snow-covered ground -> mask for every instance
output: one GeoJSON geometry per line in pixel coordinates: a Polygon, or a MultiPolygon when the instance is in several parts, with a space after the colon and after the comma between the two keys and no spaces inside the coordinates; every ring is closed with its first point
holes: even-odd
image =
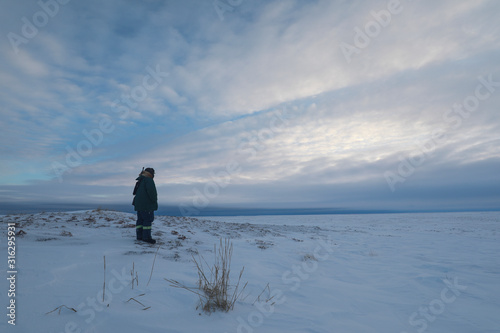
{"type": "Polygon", "coordinates": [[[154,246],[135,243],[135,218],[133,214],[109,211],[82,211],[78,212],[0,216],[2,229],[0,244],[2,276],[0,290],[4,312],[0,325],[0,332],[218,332],[465,332],[500,332],[500,213],[467,213],[364,215],[283,216],[190,218],[157,216],[152,231],[159,242],[154,246]],[[248,283],[244,298],[237,302],[233,311],[208,315],[197,310],[198,297],[188,291],[171,287],[165,277],[194,287],[198,278],[191,255],[201,254],[209,263],[213,260],[213,248],[220,238],[229,238],[233,241],[232,278],[236,282],[240,268],[245,267],[242,280],[248,283]],[[15,253],[15,297],[9,297],[9,277],[7,236],[9,222],[16,222],[15,253]],[[15,327],[8,323],[9,302],[15,300],[15,327]],[[139,278],[132,288],[132,277],[139,278]],[[60,311],[49,312],[64,305],[60,311]],[[103,286],[106,282],[103,303],[103,286]]]}

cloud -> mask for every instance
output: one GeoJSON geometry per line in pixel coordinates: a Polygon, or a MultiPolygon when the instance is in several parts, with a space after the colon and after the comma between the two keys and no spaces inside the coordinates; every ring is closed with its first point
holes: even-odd
{"type": "MultiPolygon", "coordinates": [[[[389,207],[393,201],[410,208],[412,199],[417,198],[418,205],[438,206],[437,200],[460,203],[468,197],[477,207],[482,204],[471,196],[456,197],[454,191],[470,187],[472,193],[484,193],[484,202],[493,202],[497,195],[490,185],[499,183],[491,168],[499,157],[497,105],[500,101],[499,29],[495,15],[499,5],[494,1],[457,2],[443,1],[436,3],[401,1],[397,12],[388,17],[387,2],[269,1],[245,2],[225,14],[221,22],[212,3],[195,1],[167,2],[153,0],[139,3],[133,1],[69,2],[15,54],[7,38],[0,40],[0,115],[2,149],[2,184],[16,187],[12,198],[41,199],[43,190],[54,176],[53,162],[67,163],[68,152],[90,144],[91,152],[75,167],[68,168],[58,188],[66,195],[51,194],[56,201],[65,198],[91,200],[102,194],[113,200],[127,199],[119,193],[134,179],[142,166],[154,166],[158,171],[157,182],[170,202],[190,201],[196,188],[202,189],[234,161],[242,170],[231,176],[231,183],[211,203],[275,204],[302,203],[313,205],[371,206],[371,199],[389,207]],[[388,171],[397,173],[402,160],[416,159],[429,145],[433,147],[411,175],[397,184],[396,195],[392,193],[383,174],[388,171]],[[478,102],[473,112],[460,113],[453,108],[474,98],[481,77],[494,83],[480,89],[491,94],[478,102]],[[155,89],[144,89],[149,67],[167,73],[155,89]],[[113,129],[98,136],[102,120],[109,121],[113,129]],[[341,48],[345,43],[357,48],[348,58],[341,48]],[[131,95],[145,91],[143,98],[131,100],[131,95]],[[442,186],[442,198],[431,194],[442,186]],[[85,133],[95,133],[94,144],[85,133]],[[444,134],[436,143],[436,133],[444,134]]],[[[10,3],[1,16],[0,30],[5,37],[10,32],[22,33],[23,16],[30,19],[40,8],[37,4],[10,3]]]]}

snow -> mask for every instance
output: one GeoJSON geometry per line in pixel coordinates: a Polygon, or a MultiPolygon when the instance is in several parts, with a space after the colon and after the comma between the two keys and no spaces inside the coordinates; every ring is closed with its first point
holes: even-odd
{"type": "Polygon", "coordinates": [[[159,242],[154,246],[135,242],[135,214],[97,210],[59,213],[45,213],[2,216],[1,265],[3,276],[7,276],[7,222],[16,222],[16,232],[22,230],[27,234],[16,236],[16,327],[8,324],[7,310],[9,285],[7,279],[1,279],[0,290],[4,312],[0,327],[1,332],[303,332],[500,332],[500,234],[500,212],[470,213],[282,216],[185,218],[181,217],[156,216],[152,232],[159,242]],[[210,263],[213,259],[213,250],[220,238],[231,238],[234,248],[231,266],[233,282],[237,280],[239,271],[244,267],[243,281],[248,283],[244,298],[237,302],[233,311],[206,314],[196,309],[199,300],[195,294],[171,286],[165,279],[173,279],[190,286],[196,286],[197,274],[191,256],[200,253],[210,263]],[[139,282],[132,288],[132,266],[139,282]],[[66,308],[46,314],[64,304],[66,308]],[[107,283],[103,302],[103,280],[107,283]]]}

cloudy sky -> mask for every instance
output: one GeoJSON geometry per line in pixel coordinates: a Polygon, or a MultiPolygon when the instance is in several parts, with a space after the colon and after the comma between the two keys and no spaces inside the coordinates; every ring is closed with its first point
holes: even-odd
{"type": "Polygon", "coordinates": [[[197,214],[208,207],[311,208],[397,210],[500,209],[500,43],[499,2],[494,0],[450,1],[310,1],[294,0],[264,1],[238,0],[132,1],[4,0],[0,6],[0,124],[1,128],[0,201],[4,203],[129,203],[135,179],[143,166],[155,168],[160,205],[178,206],[180,213],[197,214]]]}

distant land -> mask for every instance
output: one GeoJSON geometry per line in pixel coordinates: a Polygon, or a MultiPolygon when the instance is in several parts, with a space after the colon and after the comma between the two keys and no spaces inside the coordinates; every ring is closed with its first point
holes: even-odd
{"type": "MultiPolygon", "coordinates": [[[[421,213],[444,212],[453,212],[494,211],[499,211],[495,209],[486,210],[482,209],[478,210],[471,209],[441,210],[417,210],[397,210],[379,209],[381,210],[367,209],[337,208],[270,208],[248,207],[207,207],[200,210],[200,213],[196,215],[191,215],[192,217],[203,216],[246,216],[269,215],[308,215],[331,214],[378,214],[401,213],[421,213]]],[[[84,204],[76,203],[0,203],[0,215],[15,214],[28,214],[42,212],[58,212],[99,209],[114,210],[124,212],[134,213],[133,205],[127,204],[102,204],[88,203],[84,204]]],[[[182,216],[178,206],[170,205],[160,206],[157,215],[182,216]]]]}

